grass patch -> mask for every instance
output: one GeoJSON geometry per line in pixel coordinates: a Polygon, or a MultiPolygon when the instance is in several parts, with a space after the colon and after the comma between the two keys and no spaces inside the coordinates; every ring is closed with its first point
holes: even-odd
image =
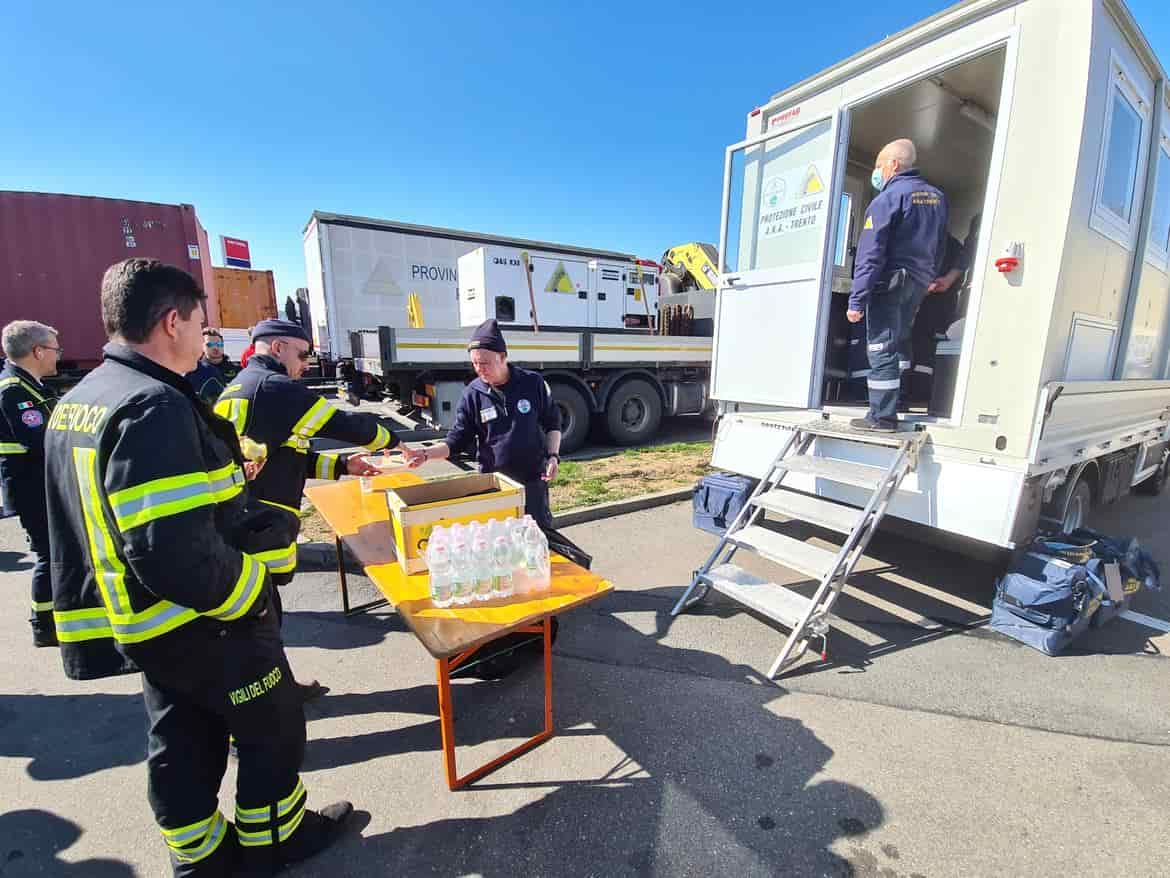
{"type": "Polygon", "coordinates": [[[550,486],[551,509],[556,512],[691,486],[709,472],[712,447],[710,442],[691,442],[633,448],[611,457],[590,461],[567,461],[561,465],[557,480],[550,486]]]}

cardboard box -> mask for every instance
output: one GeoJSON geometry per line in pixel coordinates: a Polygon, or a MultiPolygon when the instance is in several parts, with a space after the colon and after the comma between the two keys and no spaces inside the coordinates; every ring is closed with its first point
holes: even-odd
{"type": "Polygon", "coordinates": [[[408,574],[426,570],[425,550],[430,534],[437,525],[449,527],[453,524],[523,516],[525,503],[524,487],[499,473],[464,475],[391,489],[385,492],[394,534],[396,555],[400,564],[408,574]]]}

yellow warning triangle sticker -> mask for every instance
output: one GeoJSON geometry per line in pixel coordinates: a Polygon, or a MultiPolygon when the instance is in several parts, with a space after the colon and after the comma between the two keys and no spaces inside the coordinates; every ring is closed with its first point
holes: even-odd
{"type": "Polygon", "coordinates": [[[803,197],[818,194],[824,191],[824,185],[822,179],[814,164],[810,164],[801,187],[803,197]]]}
{"type": "Polygon", "coordinates": [[[550,292],[571,293],[575,292],[575,287],[565,268],[563,262],[558,261],[557,265],[553,272],[551,277],[544,289],[545,292],[550,292]]]}
{"type": "Polygon", "coordinates": [[[867,216],[866,220],[863,226],[863,230],[873,230],[874,226],[871,216],[867,216]]]}

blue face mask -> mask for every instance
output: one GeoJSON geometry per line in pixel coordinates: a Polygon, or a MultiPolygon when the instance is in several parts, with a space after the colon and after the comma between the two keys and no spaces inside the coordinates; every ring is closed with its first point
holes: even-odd
{"type": "Polygon", "coordinates": [[[880,191],[883,189],[886,183],[880,168],[875,168],[871,176],[871,184],[875,190],[880,191]]]}

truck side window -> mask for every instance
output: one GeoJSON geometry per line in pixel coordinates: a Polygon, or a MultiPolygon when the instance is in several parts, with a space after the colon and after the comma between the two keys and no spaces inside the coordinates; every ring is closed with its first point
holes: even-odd
{"type": "Polygon", "coordinates": [[[1143,86],[1123,66],[1115,53],[1111,58],[1109,90],[1094,207],[1090,219],[1090,227],[1128,249],[1133,248],[1136,235],[1140,196],[1145,178],[1145,142],[1150,116],[1150,97],[1142,93],[1143,86]]]}

